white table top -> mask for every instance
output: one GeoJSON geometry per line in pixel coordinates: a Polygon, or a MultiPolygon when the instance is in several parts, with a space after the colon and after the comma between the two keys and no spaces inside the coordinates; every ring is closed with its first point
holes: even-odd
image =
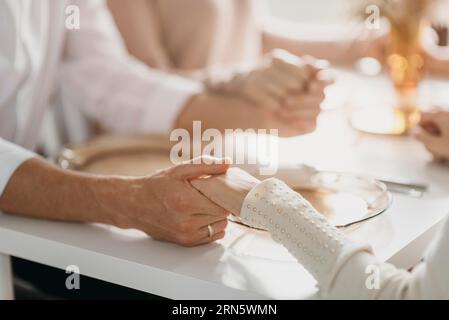
{"type": "MultiPolygon", "coordinates": [[[[69,265],[78,265],[82,274],[171,298],[207,299],[280,298],[288,299],[315,298],[315,281],[289,254],[285,249],[271,240],[267,234],[231,224],[225,238],[217,243],[195,248],[183,248],[172,244],[155,241],[142,233],[134,230],[127,231],[100,225],[89,225],[44,221],[0,214],[0,252],[65,269],[69,265]]],[[[382,137],[359,134],[349,128],[340,111],[329,111],[323,115],[317,132],[311,135],[281,140],[280,146],[281,164],[290,166],[304,161],[319,168],[367,174],[384,178],[404,178],[429,185],[431,190],[422,198],[411,198],[395,194],[392,207],[383,215],[365,224],[350,234],[353,238],[371,243],[379,258],[407,268],[417,262],[439,224],[449,211],[449,168],[431,163],[430,158],[421,145],[407,137],[382,137]]]]}

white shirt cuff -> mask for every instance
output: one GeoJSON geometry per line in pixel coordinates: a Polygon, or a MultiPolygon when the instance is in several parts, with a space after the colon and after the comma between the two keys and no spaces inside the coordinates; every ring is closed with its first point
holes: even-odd
{"type": "Polygon", "coordinates": [[[262,182],[251,190],[244,200],[240,215],[242,221],[251,226],[268,230],[272,236],[274,240],[284,245],[287,249],[316,279],[321,290],[321,296],[326,297],[331,289],[332,283],[346,262],[357,253],[365,251],[371,252],[371,248],[364,244],[355,243],[333,226],[320,214],[315,209],[311,204],[298,193],[289,188],[284,182],[274,178],[270,178],[262,182]]]}
{"type": "Polygon", "coordinates": [[[174,75],[160,74],[160,72],[154,72],[153,76],[157,76],[159,73],[159,78],[157,80],[157,85],[148,97],[150,99],[149,104],[155,106],[159,105],[159,108],[148,108],[143,118],[141,131],[145,132],[149,130],[153,133],[168,133],[174,129],[176,120],[188,101],[195,95],[199,94],[204,91],[204,86],[202,83],[189,79],[174,75]]]}
{"type": "Polygon", "coordinates": [[[36,156],[34,153],[0,138],[0,197],[1,197],[11,177],[15,171],[21,164],[27,160],[36,156]]]}

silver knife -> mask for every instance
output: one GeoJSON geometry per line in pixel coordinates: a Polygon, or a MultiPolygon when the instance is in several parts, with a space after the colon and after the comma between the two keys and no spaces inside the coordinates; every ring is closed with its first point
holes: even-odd
{"type": "Polygon", "coordinates": [[[420,198],[418,197],[422,197],[424,193],[428,190],[428,186],[423,184],[394,181],[380,179],[376,179],[379,181],[383,183],[387,186],[388,190],[392,192],[403,194],[410,196],[420,198]]]}

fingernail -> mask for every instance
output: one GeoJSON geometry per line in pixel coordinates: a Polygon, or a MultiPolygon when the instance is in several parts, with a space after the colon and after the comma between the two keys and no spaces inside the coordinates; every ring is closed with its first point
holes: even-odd
{"type": "Polygon", "coordinates": [[[335,81],[335,74],[330,70],[322,70],[317,74],[317,78],[318,80],[327,82],[331,83],[335,81]]]}
{"type": "Polygon", "coordinates": [[[314,62],[314,66],[319,69],[328,69],[330,66],[330,62],[327,60],[323,59],[319,59],[314,62]]]}

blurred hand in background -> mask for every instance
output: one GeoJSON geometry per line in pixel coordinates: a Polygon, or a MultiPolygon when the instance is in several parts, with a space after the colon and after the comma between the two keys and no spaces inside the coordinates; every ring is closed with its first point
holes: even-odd
{"type": "Polygon", "coordinates": [[[311,57],[305,57],[301,58],[281,49],[276,49],[265,55],[260,64],[250,71],[237,73],[228,80],[208,84],[209,90],[214,93],[223,94],[235,97],[240,97],[260,108],[272,113],[274,117],[279,117],[279,121],[283,121],[289,124],[298,123],[302,126],[304,132],[312,131],[315,127],[317,118],[320,112],[320,106],[325,97],[324,88],[333,82],[327,70],[329,63],[325,60],[318,60],[311,57]]]}
{"type": "Polygon", "coordinates": [[[422,118],[420,123],[421,129],[416,138],[423,143],[428,151],[432,153],[436,161],[449,161],[449,112],[441,111],[437,111],[433,112],[422,113],[422,118]]]}

